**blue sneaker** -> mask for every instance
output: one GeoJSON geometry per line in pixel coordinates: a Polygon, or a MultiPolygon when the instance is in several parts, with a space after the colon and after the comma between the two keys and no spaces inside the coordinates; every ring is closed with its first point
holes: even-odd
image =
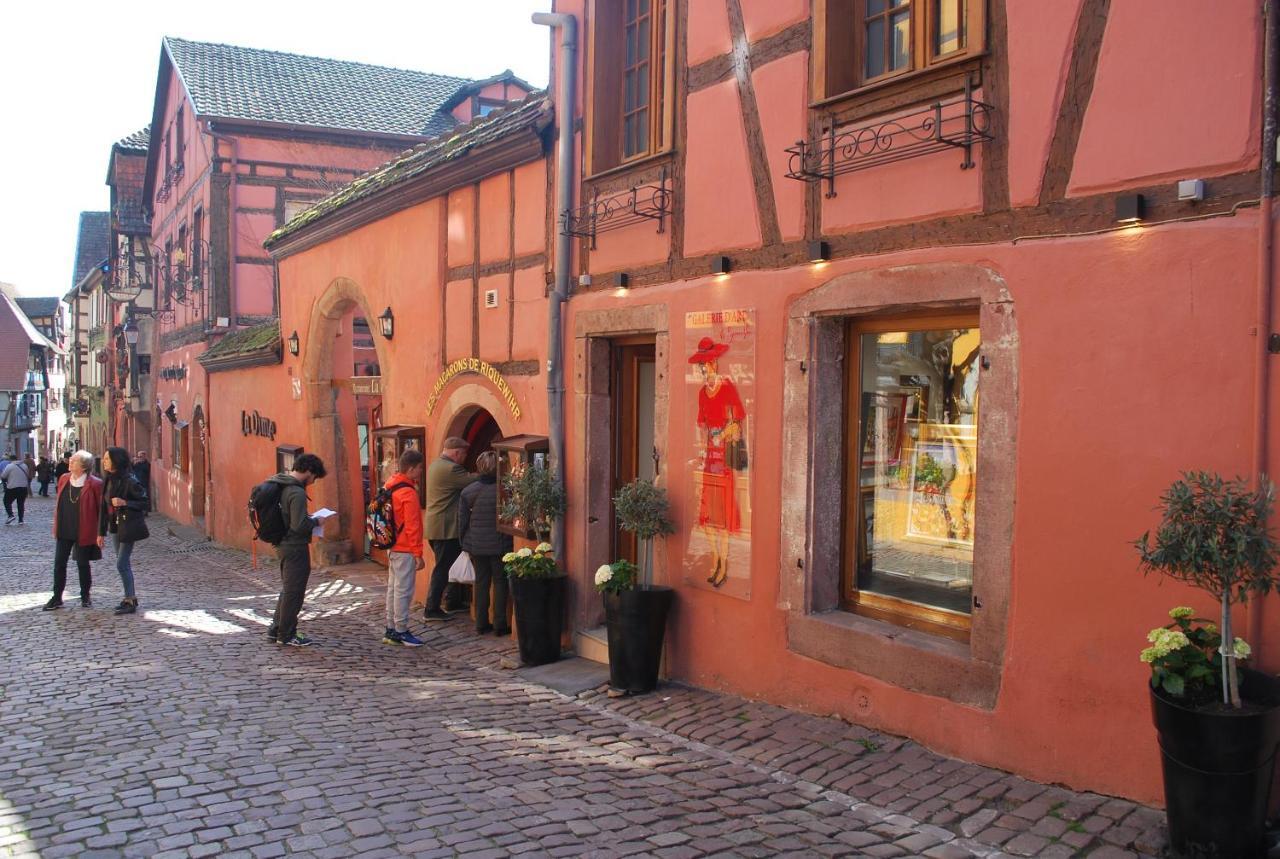
{"type": "Polygon", "coordinates": [[[390,645],[400,645],[403,643],[401,634],[390,628],[385,628],[384,635],[381,640],[383,644],[390,645]]]}
{"type": "Polygon", "coordinates": [[[423,646],[425,642],[417,637],[410,631],[407,630],[402,633],[397,633],[400,642],[403,646],[410,647],[419,647],[423,646]]]}
{"type": "Polygon", "coordinates": [[[301,634],[295,634],[292,638],[282,643],[287,646],[296,647],[308,647],[314,645],[314,640],[301,634]]]}

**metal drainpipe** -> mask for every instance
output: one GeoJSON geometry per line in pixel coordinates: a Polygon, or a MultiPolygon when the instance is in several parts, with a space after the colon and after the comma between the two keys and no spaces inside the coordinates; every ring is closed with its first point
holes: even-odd
{"type": "MultiPolygon", "coordinates": [[[[1266,0],[1264,7],[1263,123],[1260,165],[1260,198],[1256,306],[1255,384],[1252,465],[1252,481],[1259,482],[1268,467],[1267,444],[1271,317],[1274,274],[1273,245],[1273,220],[1274,170],[1277,136],[1277,64],[1280,60],[1275,17],[1276,9],[1274,0],[1266,0]]],[[[1248,606],[1248,624],[1250,644],[1261,662],[1263,658],[1263,597],[1255,596],[1248,606]]]]}
{"type": "MultiPolygon", "coordinates": [[[[562,306],[569,294],[571,255],[571,237],[562,231],[557,234],[554,263],[554,287],[550,297],[548,312],[548,356],[547,361],[548,429],[551,462],[563,487],[565,453],[562,306]]],[[[557,187],[556,202],[557,225],[571,207],[573,180],[573,147],[575,104],[576,52],[576,20],[572,15],[559,13],[534,13],[532,19],[533,23],[556,28],[561,37],[557,68],[559,76],[555,105],[558,123],[556,170],[557,187]]],[[[552,528],[552,543],[559,551],[563,551],[563,520],[557,519],[552,528]]]]}

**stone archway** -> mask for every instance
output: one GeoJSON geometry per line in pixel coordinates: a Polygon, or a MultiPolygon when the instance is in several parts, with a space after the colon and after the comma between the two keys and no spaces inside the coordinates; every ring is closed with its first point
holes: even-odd
{"type": "MultiPolygon", "coordinates": [[[[300,373],[308,424],[308,445],[306,450],[321,457],[331,477],[314,485],[310,493],[316,507],[325,506],[338,511],[338,529],[329,531],[325,543],[321,545],[322,562],[342,557],[355,558],[351,537],[363,514],[350,500],[355,496],[350,481],[346,432],[341,422],[338,407],[338,391],[334,386],[334,349],[339,323],[355,308],[370,322],[376,318],[366,295],[355,281],[341,276],[333,280],[314,304],[305,340],[301,344],[300,373]]],[[[389,390],[392,370],[387,341],[376,333],[373,339],[384,390],[389,390]]]]}

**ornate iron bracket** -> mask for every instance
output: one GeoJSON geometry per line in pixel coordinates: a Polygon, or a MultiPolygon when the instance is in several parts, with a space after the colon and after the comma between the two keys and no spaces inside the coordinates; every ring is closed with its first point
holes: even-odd
{"type": "Polygon", "coordinates": [[[649,220],[656,221],[658,234],[664,232],[666,219],[672,214],[673,201],[665,168],[657,184],[639,184],[628,189],[601,197],[597,192],[590,202],[561,214],[561,234],[591,239],[591,248],[595,250],[597,234],[649,220]]]}
{"type": "Polygon", "coordinates": [[[825,181],[827,185],[826,198],[834,197],[836,176],[953,148],[962,149],[964,154],[960,169],[969,169],[975,166],[972,156],[973,146],[978,142],[991,140],[990,116],[994,108],[973,98],[974,81],[968,79],[963,95],[884,121],[856,127],[829,125],[822,137],[812,143],[802,140],[785,150],[790,154],[787,177],[807,182],[825,181]]]}

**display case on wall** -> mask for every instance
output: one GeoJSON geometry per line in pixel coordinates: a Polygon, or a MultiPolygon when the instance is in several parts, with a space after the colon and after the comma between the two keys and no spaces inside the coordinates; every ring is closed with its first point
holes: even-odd
{"type": "Polygon", "coordinates": [[[292,470],[293,466],[297,459],[304,451],[303,446],[282,444],[277,446],[276,451],[276,466],[278,474],[292,470]]]}
{"type": "Polygon", "coordinates": [[[522,522],[503,519],[501,512],[507,500],[506,476],[527,467],[542,468],[547,466],[549,447],[549,439],[544,436],[522,434],[491,443],[498,456],[497,475],[497,488],[499,519],[497,529],[503,533],[528,539],[535,539],[535,533],[522,522]]]}
{"type": "MultiPolygon", "coordinates": [[[[407,450],[413,449],[425,452],[425,428],[421,426],[393,425],[379,428],[373,431],[374,453],[377,470],[378,485],[382,487],[398,470],[399,457],[407,450]]],[[[425,509],[426,501],[424,468],[424,478],[417,483],[420,506],[425,509]]]]}

